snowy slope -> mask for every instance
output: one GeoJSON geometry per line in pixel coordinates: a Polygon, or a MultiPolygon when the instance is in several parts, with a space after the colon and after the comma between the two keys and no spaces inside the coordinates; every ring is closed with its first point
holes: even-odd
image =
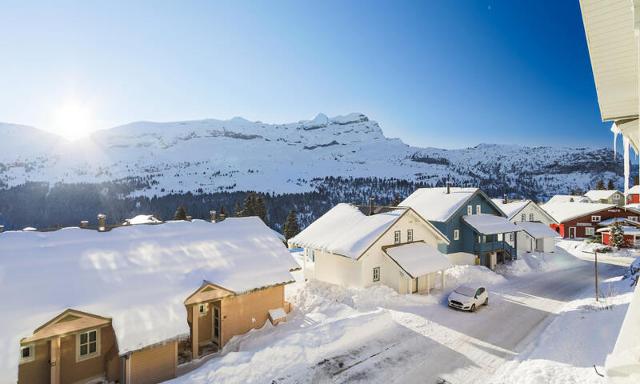
{"type": "Polygon", "coordinates": [[[222,121],[213,119],[167,123],[137,122],[98,132],[78,142],[66,142],[48,133],[33,128],[0,124],[3,140],[0,144],[0,187],[10,187],[29,181],[42,181],[71,183],[112,181],[138,178],[146,184],[134,194],[150,196],[174,193],[249,190],[282,193],[311,191],[315,189],[313,179],[335,176],[395,178],[434,184],[450,175],[455,182],[477,185],[498,180],[503,184],[524,186],[537,193],[567,191],[576,187],[585,188],[597,178],[613,178],[620,183],[621,163],[612,161],[611,151],[606,149],[578,148],[525,147],[514,145],[481,144],[475,147],[457,150],[411,147],[400,140],[385,137],[380,126],[363,114],[355,113],[331,118],[320,114],[312,120],[286,124],[268,124],[237,118],[222,121]]]}

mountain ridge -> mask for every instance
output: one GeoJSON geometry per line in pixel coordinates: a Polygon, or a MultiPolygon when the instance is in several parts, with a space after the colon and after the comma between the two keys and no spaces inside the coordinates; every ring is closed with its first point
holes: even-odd
{"type": "Polygon", "coordinates": [[[67,183],[95,183],[142,179],[130,195],[160,196],[172,193],[238,191],[258,191],[272,193],[300,193],[317,190],[317,180],[327,177],[376,178],[391,178],[438,186],[447,178],[459,184],[496,187],[516,195],[543,199],[553,193],[566,193],[576,189],[586,189],[598,179],[612,179],[617,185],[621,184],[622,166],[619,155],[615,160],[611,150],[604,148],[535,146],[482,143],[472,147],[453,149],[410,146],[400,139],[386,137],[379,124],[360,112],[332,117],[319,113],[313,119],[281,124],[269,124],[237,117],[227,120],[209,119],[169,122],[138,121],[95,132],[83,139],[67,142],[46,131],[31,127],[0,123],[0,130],[11,131],[0,146],[0,187],[7,188],[30,182],[67,183]],[[18,130],[28,129],[27,144],[18,130]]]}

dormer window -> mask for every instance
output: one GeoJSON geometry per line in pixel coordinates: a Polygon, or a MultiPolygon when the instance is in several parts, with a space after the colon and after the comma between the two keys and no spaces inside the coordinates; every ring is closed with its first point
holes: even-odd
{"type": "Polygon", "coordinates": [[[76,335],[77,344],[77,348],[76,353],[77,361],[88,359],[99,355],[100,337],[99,331],[96,329],[80,333],[76,335]]]}
{"type": "Polygon", "coordinates": [[[20,352],[20,363],[26,363],[35,360],[35,346],[34,344],[30,344],[28,345],[22,346],[20,352]]]}

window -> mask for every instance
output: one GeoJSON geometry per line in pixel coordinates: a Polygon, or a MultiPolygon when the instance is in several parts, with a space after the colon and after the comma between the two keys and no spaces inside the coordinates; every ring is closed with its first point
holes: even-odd
{"type": "Polygon", "coordinates": [[[627,218],[632,221],[636,222],[640,221],[638,220],[638,216],[631,216],[627,218]]]}
{"type": "Polygon", "coordinates": [[[374,267],[373,270],[373,282],[377,282],[380,281],[380,267],[374,267]]]}
{"type": "Polygon", "coordinates": [[[77,360],[82,360],[90,358],[99,355],[99,335],[98,330],[93,330],[86,332],[77,334],[77,360]]]}
{"type": "Polygon", "coordinates": [[[530,222],[534,222],[535,221],[534,218],[534,213],[530,213],[529,216],[529,220],[530,222]]]}
{"type": "Polygon", "coordinates": [[[601,220],[601,216],[592,216],[591,219],[592,222],[600,222],[601,220]]]}
{"type": "Polygon", "coordinates": [[[509,241],[512,242],[514,241],[514,235],[513,233],[509,233],[509,241]]]}
{"type": "Polygon", "coordinates": [[[200,316],[205,316],[207,313],[208,309],[208,305],[205,303],[201,304],[199,304],[198,308],[198,312],[200,316]]]}
{"type": "Polygon", "coordinates": [[[35,348],[34,344],[30,344],[28,345],[22,346],[20,352],[20,363],[24,363],[33,361],[35,358],[35,348]]]}
{"type": "Polygon", "coordinates": [[[524,213],[522,214],[521,215],[521,221],[524,222],[526,221],[526,214],[524,213]]]}
{"type": "Polygon", "coordinates": [[[613,196],[613,200],[616,201],[617,201],[621,198],[620,197],[618,194],[614,194],[613,196]]]}
{"type": "Polygon", "coordinates": [[[407,242],[412,242],[413,240],[413,229],[408,229],[407,232],[407,242]]]}
{"type": "Polygon", "coordinates": [[[455,229],[453,232],[453,239],[455,240],[459,240],[460,233],[458,229],[455,229]]]}
{"type": "Polygon", "coordinates": [[[476,205],[476,214],[481,214],[481,205],[476,205]]]}
{"type": "Polygon", "coordinates": [[[592,227],[586,227],[585,230],[585,235],[588,236],[593,236],[595,232],[594,233],[594,228],[592,227]]]}
{"type": "Polygon", "coordinates": [[[401,231],[397,230],[394,233],[394,244],[399,244],[401,241],[401,231]]]}
{"type": "Polygon", "coordinates": [[[473,211],[471,210],[473,209],[471,205],[468,205],[467,208],[467,215],[472,215],[473,211]]]}

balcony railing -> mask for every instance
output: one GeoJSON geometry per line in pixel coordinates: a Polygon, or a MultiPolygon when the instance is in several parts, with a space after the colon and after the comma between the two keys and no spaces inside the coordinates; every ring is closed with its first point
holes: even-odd
{"type": "Polygon", "coordinates": [[[515,249],[505,241],[494,241],[496,242],[476,243],[474,245],[474,251],[477,253],[483,253],[500,251],[504,251],[509,254],[510,257],[516,257],[515,249]]]}

